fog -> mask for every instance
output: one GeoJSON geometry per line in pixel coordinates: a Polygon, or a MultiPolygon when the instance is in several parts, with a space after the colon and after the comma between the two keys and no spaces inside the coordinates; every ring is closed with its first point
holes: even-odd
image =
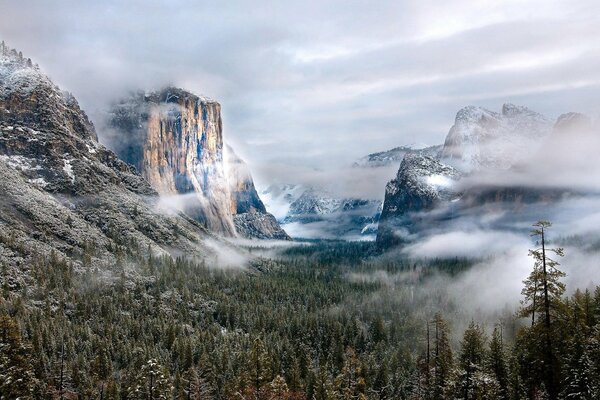
{"type": "MultiPolygon", "coordinates": [[[[445,3],[409,0],[376,3],[361,1],[291,1],[261,4],[251,1],[216,2],[166,1],[97,2],[26,0],[0,3],[0,38],[30,57],[63,88],[72,91],[98,126],[109,103],[132,89],[152,89],[170,83],[219,100],[223,105],[225,136],[255,171],[259,182],[271,181],[284,165],[286,182],[310,180],[310,169],[334,171],[369,153],[415,142],[441,144],[457,110],[471,103],[497,110],[504,101],[527,105],[553,118],[566,111],[598,112],[600,74],[600,54],[596,39],[600,31],[600,4],[593,0],[473,2],[459,0],[445,3]]],[[[375,192],[348,184],[356,192],[375,192]]],[[[331,179],[339,181],[345,177],[341,171],[331,179]]],[[[368,186],[371,182],[365,177],[358,186],[368,186]]]]}

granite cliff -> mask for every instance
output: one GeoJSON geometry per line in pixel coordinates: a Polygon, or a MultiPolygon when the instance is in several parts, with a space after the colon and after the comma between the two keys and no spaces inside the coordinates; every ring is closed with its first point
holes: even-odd
{"type": "Polygon", "coordinates": [[[246,165],[233,151],[224,144],[220,104],[213,100],[195,95],[182,89],[169,87],[155,92],[138,92],[116,103],[111,110],[108,123],[111,134],[109,141],[117,154],[125,161],[135,166],[154,188],[164,197],[175,196],[179,198],[176,202],[187,215],[203,224],[210,231],[226,236],[238,236],[279,239],[288,238],[276,221],[266,210],[256,191],[250,172],[246,165]]]}

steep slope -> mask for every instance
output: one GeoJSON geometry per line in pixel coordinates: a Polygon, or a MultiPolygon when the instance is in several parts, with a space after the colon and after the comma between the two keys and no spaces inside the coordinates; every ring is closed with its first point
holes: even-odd
{"type": "MultiPolygon", "coordinates": [[[[494,224],[504,227],[543,217],[539,210],[549,210],[567,198],[582,197],[597,191],[597,185],[585,177],[586,170],[592,171],[596,164],[594,152],[600,139],[590,119],[580,114],[570,113],[560,116],[555,124],[545,117],[524,107],[504,104],[501,114],[473,106],[464,108],[457,113],[455,122],[448,134],[439,159],[418,158],[406,155],[396,178],[388,183],[377,239],[380,248],[386,248],[402,242],[403,238],[410,238],[414,233],[422,234],[429,228],[444,229],[445,223],[465,216],[471,225],[488,214],[493,214],[494,224]]],[[[481,221],[486,226],[491,221],[481,221]]]]}
{"type": "Polygon", "coordinates": [[[227,236],[241,235],[264,238],[282,238],[286,236],[274,219],[266,211],[256,192],[248,167],[231,151],[232,162],[229,169],[224,159],[225,153],[220,106],[217,102],[204,97],[200,97],[181,89],[169,87],[157,92],[136,93],[114,105],[109,115],[109,126],[112,130],[111,145],[121,158],[135,166],[157,191],[163,196],[178,196],[177,202],[186,214],[205,225],[209,230],[227,236]],[[235,176],[239,172],[242,176],[235,176]]]}
{"type": "Polygon", "coordinates": [[[215,259],[217,253],[203,244],[206,239],[215,240],[196,222],[182,215],[175,214],[165,215],[157,211],[159,198],[147,182],[130,166],[117,158],[115,154],[97,142],[95,129],[72,95],[62,92],[35,66],[14,51],[3,47],[0,53],[0,194],[0,263],[10,269],[5,279],[17,281],[31,258],[63,257],[76,265],[93,266],[108,271],[120,264],[116,249],[146,249],[157,255],[182,254],[201,259],[215,259]]]}
{"type": "Polygon", "coordinates": [[[225,149],[225,158],[226,174],[228,178],[229,190],[231,198],[231,212],[236,231],[240,235],[250,238],[288,240],[290,239],[272,214],[268,213],[256,190],[250,171],[246,163],[240,158],[237,155],[231,147],[227,145],[225,149]]]}

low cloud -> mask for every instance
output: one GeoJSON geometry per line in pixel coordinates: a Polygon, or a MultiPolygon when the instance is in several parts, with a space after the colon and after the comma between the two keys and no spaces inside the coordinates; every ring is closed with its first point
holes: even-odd
{"type": "Polygon", "coordinates": [[[442,233],[421,239],[403,249],[404,253],[411,257],[420,258],[476,258],[487,257],[505,252],[513,248],[526,242],[523,237],[512,232],[492,231],[475,230],[473,231],[453,231],[442,233]]]}

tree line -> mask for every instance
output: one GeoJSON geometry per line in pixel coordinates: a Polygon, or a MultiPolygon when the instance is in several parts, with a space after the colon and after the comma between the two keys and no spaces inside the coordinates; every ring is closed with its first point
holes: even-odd
{"type": "MultiPolygon", "coordinates": [[[[3,285],[0,306],[0,398],[14,399],[346,399],[600,399],[600,289],[578,291],[567,297],[559,260],[564,250],[547,246],[549,223],[542,221],[533,226],[539,245],[530,252],[534,265],[523,286],[523,303],[510,322],[485,327],[472,320],[455,343],[449,306],[436,311],[415,305],[413,290],[394,290],[393,300],[382,295],[387,290],[382,283],[347,279],[350,272],[413,271],[419,267],[406,259],[383,265],[362,260],[359,252],[346,244],[319,245],[312,255],[303,247],[302,256],[282,260],[267,273],[257,274],[220,270],[186,260],[155,257],[133,245],[114,248],[119,261],[109,273],[67,263],[54,254],[37,259],[29,268],[24,285],[3,285]],[[344,261],[336,263],[332,255],[344,261]]],[[[424,280],[435,270],[449,276],[470,266],[461,260],[435,261],[422,271],[424,280]]]]}

